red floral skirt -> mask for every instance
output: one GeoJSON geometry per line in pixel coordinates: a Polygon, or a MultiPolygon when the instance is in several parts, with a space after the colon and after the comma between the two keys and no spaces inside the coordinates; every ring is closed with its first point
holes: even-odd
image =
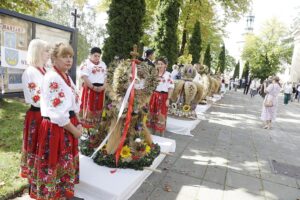
{"type": "Polygon", "coordinates": [[[95,127],[96,124],[100,123],[101,119],[101,117],[104,101],[104,91],[98,92],[96,92],[92,90],[86,86],[83,86],[82,94],[81,99],[80,113],[80,117],[84,127],[87,128],[95,127]]]}
{"type": "Polygon", "coordinates": [[[40,109],[36,107],[31,106],[31,107],[26,113],[24,124],[23,133],[22,151],[21,156],[21,165],[20,176],[24,178],[28,178],[29,182],[32,178],[32,172],[34,168],[35,154],[36,156],[38,133],[39,129],[42,119],[40,109]]]}
{"type": "Polygon", "coordinates": [[[164,133],[166,126],[166,122],[168,110],[168,107],[166,106],[166,102],[168,98],[168,93],[166,92],[159,92],[155,91],[151,96],[149,106],[150,106],[149,111],[149,116],[147,122],[147,127],[151,129],[155,133],[162,134],[160,135],[164,134],[164,133]]]}
{"type": "MultiPolygon", "coordinates": [[[[74,184],[79,183],[79,164],[78,143],[78,139],[75,139],[72,134],[67,131],[62,127],[60,127],[56,124],[51,123],[49,119],[44,118],[41,124],[38,141],[38,150],[34,166],[35,166],[34,174],[35,178],[30,183],[30,197],[39,200],[53,200],[71,198],[74,196],[74,184]]],[[[78,119],[73,115],[70,119],[72,124],[76,126],[78,125],[78,119]]]]}

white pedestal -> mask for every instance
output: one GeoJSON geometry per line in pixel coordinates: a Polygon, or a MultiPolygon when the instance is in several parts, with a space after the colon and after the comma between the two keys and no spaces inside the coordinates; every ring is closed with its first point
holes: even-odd
{"type": "Polygon", "coordinates": [[[200,119],[194,120],[186,120],[176,119],[168,116],[167,118],[166,129],[167,131],[178,134],[184,135],[193,136],[190,132],[199,124],[201,120],[200,119]]]}
{"type": "MultiPolygon", "coordinates": [[[[100,166],[93,162],[93,160],[88,157],[81,155],[80,158],[80,184],[75,186],[75,196],[83,198],[89,200],[124,200],[129,199],[132,194],[138,189],[143,182],[152,172],[148,170],[139,171],[131,169],[119,169],[114,173],[110,173],[113,169],[108,167],[100,166]]],[[[176,141],[174,140],[157,136],[153,136],[153,142],[159,144],[162,152],[175,152],[176,146],[176,141]]],[[[165,157],[165,154],[160,154],[154,161],[150,168],[155,168],[162,162],[165,157]]]]}

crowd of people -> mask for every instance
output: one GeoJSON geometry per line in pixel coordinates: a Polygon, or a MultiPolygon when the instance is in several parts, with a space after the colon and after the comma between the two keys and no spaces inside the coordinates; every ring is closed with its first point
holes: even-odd
{"type": "MultiPolygon", "coordinates": [[[[74,53],[72,48],[69,44],[63,43],[55,44],[53,48],[45,41],[39,39],[35,39],[30,42],[27,55],[28,67],[24,72],[22,78],[23,89],[26,103],[30,104],[30,108],[26,113],[24,125],[22,150],[21,169],[21,176],[28,179],[30,197],[34,199],[72,199],[74,196],[74,185],[79,182],[79,160],[78,139],[82,134],[84,130],[94,127],[99,124],[105,99],[105,90],[107,86],[107,68],[105,63],[101,59],[101,49],[97,47],[91,49],[89,57],[80,67],[79,72],[82,83],[81,91],[78,90],[68,73],[73,65],[73,59],[74,53]],[[45,67],[50,57],[52,64],[51,70],[45,67]]],[[[174,88],[174,84],[170,73],[166,71],[168,63],[167,58],[160,58],[153,62],[154,58],[154,50],[147,50],[145,62],[158,69],[158,85],[152,95],[149,105],[149,119],[147,125],[151,129],[153,134],[163,135],[166,127],[166,120],[170,97],[174,88]]]]}

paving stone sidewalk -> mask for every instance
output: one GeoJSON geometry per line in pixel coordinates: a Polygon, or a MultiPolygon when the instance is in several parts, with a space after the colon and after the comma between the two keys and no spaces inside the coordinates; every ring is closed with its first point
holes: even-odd
{"type": "Polygon", "coordinates": [[[176,151],[173,156],[168,156],[159,167],[163,173],[152,173],[131,198],[130,200],[248,200],[295,200],[300,197],[300,180],[286,176],[273,173],[270,164],[270,160],[274,160],[292,165],[300,166],[300,103],[294,102],[283,106],[283,97],[279,96],[279,103],[278,116],[272,130],[262,129],[262,123],[259,118],[262,106],[262,98],[258,95],[251,99],[249,95],[243,95],[241,91],[229,91],[222,100],[213,105],[206,114],[206,120],[201,121],[199,125],[191,132],[195,137],[183,136],[169,133],[165,136],[174,139],[177,144],[176,151]]]}
{"type": "MultiPolygon", "coordinates": [[[[278,118],[272,130],[261,129],[263,123],[259,120],[262,104],[262,97],[256,96],[252,100],[249,95],[243,95],[241,91],[235,92],[230,90],[223,99],[212,106],[205,115],[206,120],[201,121],[199,125],[192,131],[193,137],[178,135],[166,132],[166,137],[175,139],[177,144],[176,151],[172,156],[168,156],[160,165],[161,173],[152,173],[129,200],[295,200],[300,197],[300,181],[293,178],[272,173],[270,160],[274,160],[300,166],[300,103],[294,102],[285,106],[281,95],[279,102],[278,118]]],[[[15,200],[29,200],[28,194],[15,200]]]]}

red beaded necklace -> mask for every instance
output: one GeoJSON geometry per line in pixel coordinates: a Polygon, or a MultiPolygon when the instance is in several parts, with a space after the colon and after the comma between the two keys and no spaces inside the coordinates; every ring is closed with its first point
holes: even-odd
{"type": "Polygon", "coordinates": [[[42,69],[39,67],[37,67],[37,68],[43,76],[44,74],[45,76],[46,71],[44,67],[42,69]]]}
{"type": "Polygon", "coordinates": [[[68,74],[66,73],[65,72],[66,77],[65,79],[65,75],[64,77],[62,73],[60,70],[59,71],[55,65],[54,67],[55,71],[59,74],[68,86],[72,88],[70,79],[68,74]]]}

